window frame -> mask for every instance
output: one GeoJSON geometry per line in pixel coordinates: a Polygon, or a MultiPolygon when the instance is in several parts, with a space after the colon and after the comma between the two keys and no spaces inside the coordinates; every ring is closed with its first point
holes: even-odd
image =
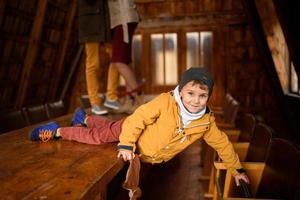
{"type": "Polygon", "coordinates": [[[156,85],[152,77],[154,72],[151,61],[151,34],[160,34],[177,33],[177,71],[178,83],[180,80],[181,75],[186,69],[186,47],[187,49],[186,33],[191,32],[212,32],[212,47],[211,51],[212,58],[211,67],[212,69],[214,65],[213,56],[215,55],[214,40],[216,31],[215,27],[209,26],[192,25],[188,25],[184,27],[173,26],[169,27],[145,27],[141,28],[141,27],[137,29],[135,34],[140,34],[142,37],[142,54],[143,58],[149,58],[149,60],[145,59],[142,59],[142,63],[141,69],[139,69],[142,73],[142,77],[140,77],[146,84],[143,85],[145,93],[152,94],[156,94],[173,90],[177,84],[173,85],[156,85]]]}

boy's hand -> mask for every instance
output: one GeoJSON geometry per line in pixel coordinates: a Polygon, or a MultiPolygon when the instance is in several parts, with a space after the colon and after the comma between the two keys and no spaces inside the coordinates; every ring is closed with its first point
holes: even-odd
{"type": "Polygon", "coordinates": [[[250,183],[250,182],[246,174],[245,173],[241,173],[235,176],[234,177],[235,181],[237,186],[240,186],[239,180],[242,180],[248,184],[250,183]]]}
{"type": "Polygon", "coordinates": [[[133,152],[133,151],[130,150],[120,149],[118,154],[118,158],[121,158],[122,157],[124,161],[129,161],[133,159],[134,159],[135,155],[133,152]]]}

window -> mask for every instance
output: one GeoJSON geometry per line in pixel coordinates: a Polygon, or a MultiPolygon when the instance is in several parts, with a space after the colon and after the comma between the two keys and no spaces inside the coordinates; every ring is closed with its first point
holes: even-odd
{"type": "Polygon", "coordinates": [[[204,32],[187,32],[186,35],[187,48],[186,55],[186,63],[187,68],[191,67],[202,66],[209,67],[211,66],[212,54],[212,32],[208,32],[202,31],[204,32]]]}
{"type": "Polygon", "coordinates": [[[156,28],[152,30],[146,29],[142,29],[134,35],[132,45],[132,51],[133,61],[132,65],[138,78],[140,78],[143,83],[143,88],[145,93],[150,93],[154,94],[172,90],[178,83],[182,72],[186,70],[187,66],[203,66],[212,67],[212,61],[213,31],[199,31],[199,28],[189,27],[188,31],[181,28],[176,28],[172,29],[156,28]]]}
{"type": "Polygon", "coordinates": [[[178,70],[178,63],[177,58],[178,60],[177,45],[177,33],[159,33],[157,34],[151,34],[151,64],[153,68],[153,73],[152,78],[154,85],[176,85],[178,81],[178,76],[177,78],[178,70]]]}
{"type": "Polygon", "coordinates": [[[142,35],[138,34],[133,36],[132,45],[132,65],[133,69],[137,70],[140,65],[141,67],[142,50],[142,35]]]}

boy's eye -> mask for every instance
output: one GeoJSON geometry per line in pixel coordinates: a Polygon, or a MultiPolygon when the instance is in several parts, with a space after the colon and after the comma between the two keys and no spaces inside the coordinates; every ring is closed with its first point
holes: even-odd
{"type": "Polygon", "coordinates": [[[193,95],[193,92],[188,92],[189,95],[193,95]]]}
{"type": "Polygon", "coordinates": [[[200,95],[200,98],[207,98],[209,96],[206,94],[202,94],[204,95],[200,95]]]}

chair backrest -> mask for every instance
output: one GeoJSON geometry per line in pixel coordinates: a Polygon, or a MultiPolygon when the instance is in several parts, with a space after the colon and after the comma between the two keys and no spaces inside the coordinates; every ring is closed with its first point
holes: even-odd
{"type": "Polygon", "coordinates": [[[224,122],[232,124],[234,124],[237,117],[238,112],[239,108],[239,103],[234,99],[233,99],[228,106],[224,107],[224,122]]]}
{"type": "Polygon", "coordinates": [[[237,123],[237,128],[241,130],[238,141],[241,142],[250,142],[255,128],[256,122],[255,117],[253,114],[247,113],[243,113],[245,114],[242,114],[237,123]]]}
{"type": "Polygon", "coordinates": [[[267,155],[266,166],[263,171],[263,174],[255,197],[262,198],[289,199],[294,199],[300,190],[299,186],[300,169],[299,171],[300,163],[300,152],[290,143],[286,140],[280,138],[272,139],[269,150],[267,155]]]}
{"type": "Polygon", "coordinates": [[[46,110],[48,117],[49,118],[53,118],[61,116],[66,114],[67,111],[63,101],[61,100],[58,101],[49,103],[47,103],[45,104],[46,110]]]}
{"type": "Polygon", "coordinates": [[[21,128],[27,126],[28,124],[21,110],[13,110],[11,111],[7,111],[0,113],[0,133],[4,133],[12,130],[21,128]]]}
{"type": "Polygon", "coordinates": [[[272,129],[268,126],[264,124],[260,123],[258,123],[255,127],[252,137],[250,141],[249,148],[246,156],[245,161],[250,162],[264,162],[266,159],[266,155],[268,151],[269,147],[272,137],[272,129]]]}
{"type": "Polygon", "coordinates": [[[224,108],[228,107],[232,101],[233,99],[234,101],[234,99],[230,93],[226,93],[225,97],[224,108]]]}
{"type": "Polygon", "coordinates": [[[25,115],[27,119],[29,124],[33,124],[48,120],[49,119],[44,105],[39,105],[35,106],[27,107],[23,108],[24,115],[25,115]]]}

